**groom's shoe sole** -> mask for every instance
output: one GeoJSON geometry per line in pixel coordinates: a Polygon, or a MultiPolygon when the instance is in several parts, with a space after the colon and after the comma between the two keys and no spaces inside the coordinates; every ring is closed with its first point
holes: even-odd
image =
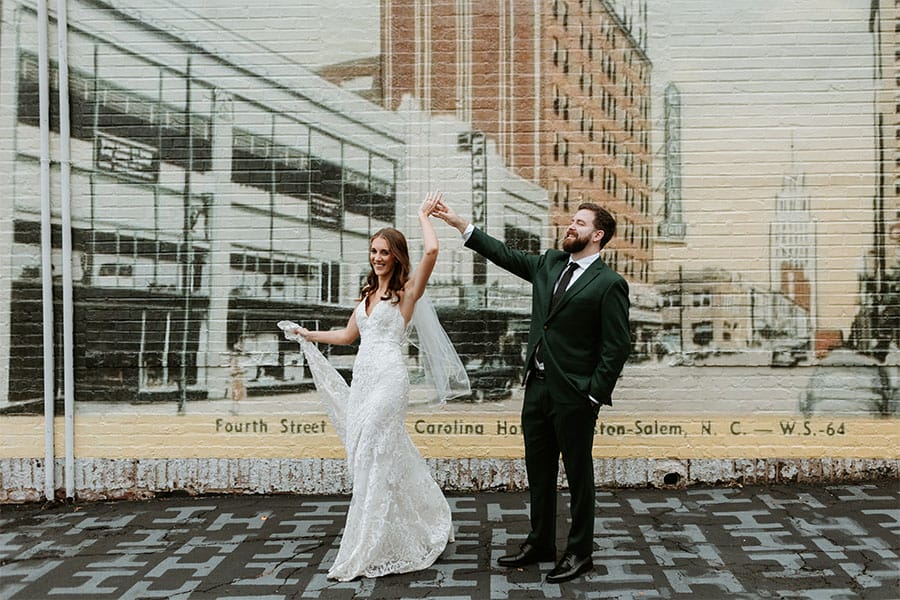
{"type": "Polygon", "coordinates": [[[534,547],[527,543],[522,545],[518,553],[500,557],[497,562],[499,566],[512,568],[517,567],[521,567],[542,562],[548,562],[555,561],[556,557],[555,551],[542,550],[534,547]]]}

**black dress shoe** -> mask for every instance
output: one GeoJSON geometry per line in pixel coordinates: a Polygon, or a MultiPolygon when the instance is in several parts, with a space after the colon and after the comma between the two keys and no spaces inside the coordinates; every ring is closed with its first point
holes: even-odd
{"type": "Polygon", "coordinates": [[[547,562],[555,560],[556,556],[555,550],[546,550],[537,548],[525,542],[520,548],[518,553],[503,556],[498,559],[498,565],[505,567],[520,567],[541,562],[547,562]]]}
{"type": "Polygon", "coordinates": [[[593,568],[592,557],[589,555],[580,557],[572,553],[567,552],[551,571],[547,574],[546,583],[559,583],[571,580],[588,571],[593,568]]]}

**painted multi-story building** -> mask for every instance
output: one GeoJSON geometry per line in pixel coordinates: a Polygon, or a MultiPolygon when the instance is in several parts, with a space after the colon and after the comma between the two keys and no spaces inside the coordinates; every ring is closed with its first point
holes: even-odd
{"type": "Polygon", "coordinates": [[[714,359],[722,354],[742,355],[745,361],[751,362],[753,353],[749,350],[756,313],[764,312],[767,302],[759,301],[754,292],[744,285],[732,274],[719,269],[686,270],[680,269],[676,272],[657,274],[657,285],[661,299],[661,331],[658,351],[662,353],[690,355],[714,359]]]}
{"type": "MultiPolygon", "coordinates": [[[[522,178],[503,165],[493,140],[451,115],[437,115],[421,110],[412,98],[406,97],[396,112],[407,125],[408,155],[404,163],[410,198],[422,198],[437,181],[445,199],[461,214],[468,214],[491,235],[522,251],[537,253],[543,248],[542,235],[547,226],[548,202],[546,190],[522,178]]],[[[531,304],[531,287],[514,275],[499,269],[485,270],[483,262],[473,260],[474,253],[463,246],[459,232],[445,225],[435,224],[441,240],[440,255],[429,283],[428,293],[437,308],[459,353],[470,372],[470,378],[479,397],[506,394],[518,379],[527,343],[527,328],[531,304]]],[[[397,224],[406,231],[417,231],[416,203],[407,202],[406,225],[397,224]]]]}
{"type": "MultiPolygon", "coordinates": [[[[264,72],[247,56],[262,51],[229,32],[209,27],[188,34],[176,28],[178,7],[170,4],[166,15],[99,3],[69,3],[69,73],[72,221],[77,389],[78,398],[143,399],[225,395],[234,353],[249,355],[255,367],[248,380],[260,387],[286,381],[309,384],[301,372],[295,374],[272,325],[279,318],[331,320],[340,318],[357,291],[371,232],[396,221],[405,143],[399,118],[387,112],[380,120],[357,118],[373,106],[341,90],[323,91],[323,80],[272,56],[264,72]]],[[[3,54],[2,80],[16,82],[17,95],[3,119],[15,142],[4,150],[3,164],[12,166],[4,195],[12,200],[13,239],[2,251],[12,264],[7,361],[11,402],[41,396],[40,237],[38,97],[37,16],[30,2],[4,4],[4,39],[19,40],[13,51],[3,54]]],[[[51,109],[51,141],[59,145],[59,111],[51,109]]],[[[54,238],[60,234],[58,191],[54,190],[54,238]]],[[[50,65],[51,99],[57,95],[55,58],[50,65]]],[[[56,253],[54,285],[59,289],[62,258],[56,253]]]]}
{"type": "Polygon", "coordinates": [[[802,349],[810,349],[815,325],[817,296],[816,283],[816,223],[812,217],[810,196],[805,186],[805,177],[799,173],[792,173],[783,177],[783,184],[775,199],[775,217],[770,226],[770,284],[772,302],[764,332],[768,332],[768,338],[775,352],[798,352],[802,349]]]}
{"type": "Polygon", "coordinates": [[[427,112],[453,115],[495,140],[500,156],[516,173],[548,190],[551,199],[549,237],[557,246],[573,212],[581,201],[594,201],[608,208],[617,218],[620,230],[606,254],[607,262],[632,281],[649,282],[653,233],[651,209],[650,82],[651,63],[646,53],[646,1],[613,2],[608,0],[552,0],[528,3],[499,1],[460,3],[452,0],[382,1],[382,91],[386,108],[395,109],[406,95],[416,98],[427,112]]]}

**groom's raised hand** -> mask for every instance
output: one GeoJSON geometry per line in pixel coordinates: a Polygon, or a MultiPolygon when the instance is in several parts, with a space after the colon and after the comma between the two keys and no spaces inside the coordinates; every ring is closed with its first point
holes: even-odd
{"type": "Polygon", "coordinates": [[[432,212],[432,215],[442,220],[451,226],[457,229],[460,233],[464,232],[468,225],[468,222],[457,214],[454,210],[441,199],[436,204],[432,212]]]}

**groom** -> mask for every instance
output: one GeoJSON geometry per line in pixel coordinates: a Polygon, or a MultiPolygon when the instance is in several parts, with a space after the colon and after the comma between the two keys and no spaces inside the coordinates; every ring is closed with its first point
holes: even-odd
{"type": "Polygon", "coordinates": [[[463,233],[465,245],[506,270],[532,283],[532,314],[525,371],[525,393],[521,416],[531,503],[531,532],[518,551],[498,559],[499,566],[520,567],[535,563],[556,560],[556,515],[558,464],[561,453],[571,495],[571,525],[564,554],[545,578],[549,584],[573,579],[592,569],[594,510],[595,497],[592,457],[594,428],[600,405],[610,405],[613,390],[630,351],[628,282],[605,264],[598,254],[615,233],[616,222],[610,213],[595,203],[582,203],[568,225],[562,251],[549,249],[542,256],[514,250],[468,223],[446,204],[440,203],[432,213],[463,233]]]}

